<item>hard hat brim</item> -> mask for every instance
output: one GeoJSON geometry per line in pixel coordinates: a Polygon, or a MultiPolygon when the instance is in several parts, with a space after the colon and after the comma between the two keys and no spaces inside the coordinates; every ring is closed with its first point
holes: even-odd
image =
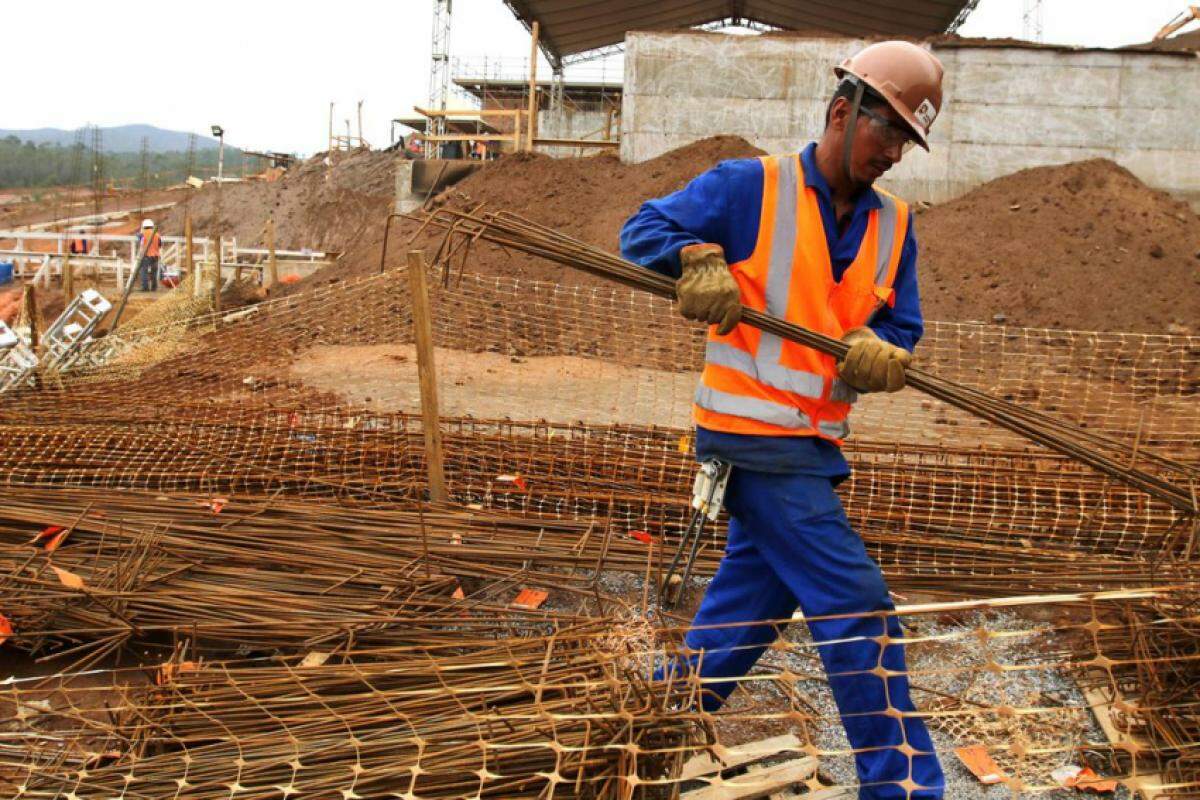
{"type": "Polygon", "coordinates": [[[912,110],[888,94],[869,77],[865,77],[841,65],[834,67],[834,73],[840,80],[849,75],[862,82],[870,88],[874,94],[884,100],[901,118],[919,146],[927,152],[930,151],[926,135],[912,110]]]}

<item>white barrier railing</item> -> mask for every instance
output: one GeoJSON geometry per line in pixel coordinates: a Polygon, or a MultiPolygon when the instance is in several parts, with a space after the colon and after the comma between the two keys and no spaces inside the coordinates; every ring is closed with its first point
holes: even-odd
{"type": "MultiPolygon", "coordinates": [[[[124,286],[129,271],[137,268],[137,237],[133,235],[14,231],[0,230],[0,262],[13,262],[15,279],[25,280],[32,277],[43,285],[48,285],[51,279],[61,279],[63,265],[71,241],[81,239],[88,244],[88,254],[71,254],[71,263],[77,266],[93,268],[102,277],[112,274],[117,286],[124,286]],[[27,247],[31,242],[54,242],[52,251],[27,247]]],[[[222,237],[218,248],[215,241],[207,237],[193,237],[193,263],[205,263],[214,249],[218,252],[223,272],[240,268],[261,271],[270,251],[264,248],[239,247],[236,237],[222,237]]],[[[282,269],[308,274],[328,262],[329,254],[320,251],[275,249],[275,256],[282,269]]],[[[185,258],[185,236],[163,236],[160,257],[160,266],[164,273],[184,276],[183,262],[185,258]]]]}

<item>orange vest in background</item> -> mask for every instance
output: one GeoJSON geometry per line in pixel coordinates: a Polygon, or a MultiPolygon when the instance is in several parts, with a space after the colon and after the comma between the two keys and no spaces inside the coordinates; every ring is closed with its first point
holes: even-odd
{"type": "Polygon", "coordinates": [[[149,243],[146,248],[145,255],[147,257],[159,257],[161,245],[161,238],[156,230],[150,234],[149,243]]]}
{"type": "MultiPolygon", "coordinates": [[[[867,226],[857,255],[839,282],[835,282],[816,190],[806,186],[799,154],[762,157],[764,184],[758,238],[751,256],[730,266],[745,305],[834,338],[841,338],[848,329],[865,325],[878,308],[894,301],[893,286],[910,217],[906,203],[876,188],[883,207],[870,211],[867,226]]],[[[728,336],[717,336],[715,326],[709,327],[705,367],[694,399],[693,416],[698,425],[711,430],[741,434],[783,436],[817,436],[840,444],[849,432],[848,417],[857,393],[838,378],[835,358],[740,323],[728,336]]]]}

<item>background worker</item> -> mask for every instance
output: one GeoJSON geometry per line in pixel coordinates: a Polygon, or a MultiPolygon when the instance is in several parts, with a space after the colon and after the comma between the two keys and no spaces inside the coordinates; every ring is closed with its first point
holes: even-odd
{"type": "Polygon", "coordinates": [[[69,253],[72,255],[88,255],[88,241],[78,232],[69,240],[69,253]]]}
{"type": "Polygon", "coordinates": [[[914,143],[928,149],[926,137],[942,103],[942,66],[932,54],[909,42],[874,43],[835,69],[839,82],[828,108],[824,135],[798,154],[723,162],[672,195],[646,202],[621,230],[622,253],[643,266],[677,278],[680,314],[710,324],[704,369],[694,402],[697,456],[733,464],[724,503],[731,516],[726,552],[685,639],[705,683],[704,708],[717,709],[783,627],[751,622],[789,619],[799,605],[808,621],[855,756],[861,800],[943,798],[944,778],[926,727],[912,712],[903,646],[888,642],[903,636],[881,571],[851,528],[834,487],[850,474],[839,444],[847,434],[850,407],[858,392],[902,389],[911,351],[923,333],[916,278],[917,247],[907,204],[872,186],[914,143]],[[738,323],[742,304],[846,341],[851,349],[843,362],[738,323]]]}
{"type": "Polygon", "coordinates": [[[143,220],[136,242],[137,249],[142,255],[139,265],[142,291],[157,291],[159,274],[159,260],[161,248],[161,238],[155,228],[154,222],[148,218],[143,220]]]}

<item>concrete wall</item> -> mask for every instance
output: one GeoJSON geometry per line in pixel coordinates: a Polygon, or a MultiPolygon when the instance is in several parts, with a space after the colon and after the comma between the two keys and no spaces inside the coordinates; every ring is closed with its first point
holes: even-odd
{"type": "MultiPolygon", "coordinates": [[[[947,104],[934,126],[930,153],[915,149],[890,174],[884,185],[911,200],[941,201],[961,194],[983,182],[1028,167],[1104,156],[1119,162],[1149,184],[1200,204],[1200,58],[1139,52],[1057,50],[1014,47],[940,46],[933,48],[947,68],[947,104]]],[[[825,105],[835,83],[830,67],[866,43],[844,38],[745,37],[696,33],[630,33],[627,38],[621,153],[625,160],[642,161],[702,137],[736,133],[768,152],[786,152],[820,135],[825,105]]]]}
{"type": "MultiPolygon", "coordinates": [[[[608,116],[606,111],[566,107],[562,109],[544,109],[538,112],[538,137],[602,140],[608,116]]],[[[594,154],[597,150],[568,147],[553,147],[541,146],[538,150],[555,157],[571,157],[594,154]]],[[[620,133],[615,122],[612,131],[613,139],[620,133]]]]}

